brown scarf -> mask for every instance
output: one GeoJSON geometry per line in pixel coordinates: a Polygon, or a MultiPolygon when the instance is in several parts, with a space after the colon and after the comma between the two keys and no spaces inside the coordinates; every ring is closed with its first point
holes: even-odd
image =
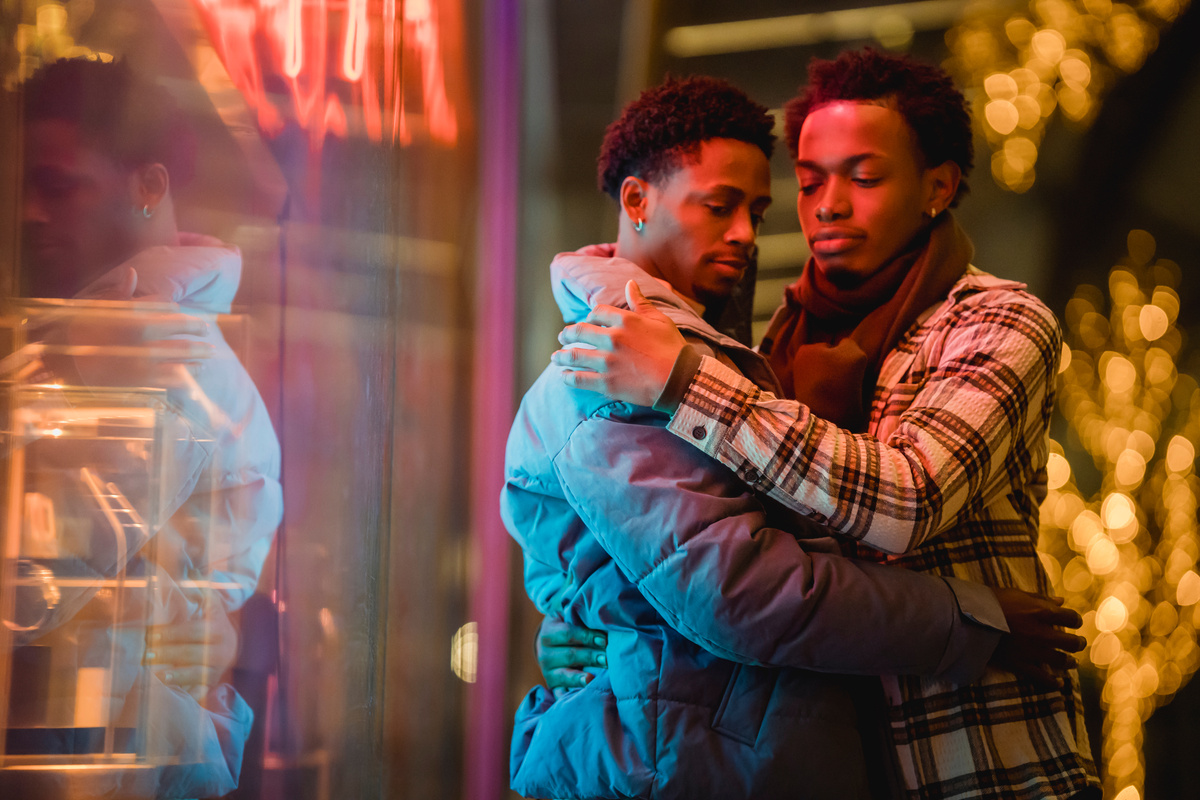
{"type": "Polygon", "coordinates": [[[785,305],[773,317],[761,347],[787,393],[809,406],[816,415],[855,432],[865,432],[869,420],[867,414],[882,363],[921,314],[935,304],[945,300],[951,288],[965,272],[973,255],[973,245],[949,212],[935,222],[921,244],[894,259],[860,285],[844,290],[831,285],[815,268],[812,257],[807,262],[798,281],[785,289],[785,305]]]}

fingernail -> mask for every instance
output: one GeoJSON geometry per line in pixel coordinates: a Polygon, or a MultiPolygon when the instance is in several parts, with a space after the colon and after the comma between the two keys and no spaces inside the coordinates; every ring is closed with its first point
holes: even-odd
{"type": "Polygon", "coordinates": [[[607,642],[605,637],[601,636],[595,636],[593,639],[594,644],[599,647],[606,647],[607,642]]]}
{"type": "Polygon", "coordinates": [[[162,679],[164,683],[168,683],[172,682],[174,676],[171,671],[166,671],[163,675],[162,679]]]}
{"type": "Polygon", "coordinates": [[[600,666],[606,667],[608,666],[607,662],[607,658],[605,654],[600,654],[597,656],[597,660],[600,666]]]}
{"type": "Polygon", "coordinates": [[[587,685],[594,680],[594,676],[589,673],[585,673],[581,680],[581,685],[587,685]]]}
{"type": "Polygon", "coordinates": [[[144,662],[149,663],[154,661],[157,656],[156,652],[149,650],[145,652],[144,662]]]}

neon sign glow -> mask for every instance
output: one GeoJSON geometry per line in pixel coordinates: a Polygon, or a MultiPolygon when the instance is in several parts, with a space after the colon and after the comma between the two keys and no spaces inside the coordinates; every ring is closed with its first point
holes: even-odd
{"type": "Polygon", "coordinates": [[[256,114],[259,127],[270,137],[282,131],[289,111],[300,126],[310,133],[312,148],[319,151],[327,134],[345,138],[350,130],[346,104],[361,109],[363,129],[370,140],[408,145],[420,136],[442,145],[455,145],[458,139],[458,114],[446,90],[443,37],[435,0],[340,0],[193,0],[207,29],[215,49],[232,80],[256,114]],[[283,83],[286,93],[269,94],[266,83],[273,77],[283,83]],[[404,81],[406,74],[415,74],[420,80],[404,81]],[[330,39],[331,28],[338,31],[336,42],[330,39]]]}

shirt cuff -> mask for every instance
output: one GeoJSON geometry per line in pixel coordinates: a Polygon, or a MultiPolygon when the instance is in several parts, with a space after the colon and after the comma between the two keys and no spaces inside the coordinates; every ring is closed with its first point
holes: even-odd
{"type": "Polygon", "coordinates": [[[942,578],[954,595],[960,612],[953,621],[946,651],[937,670],[937,676],[959,685],[974,683],[981,679],[989,661],[1002,635],[1009,630],[1003,611],[994,593],[984,585],[949,577],[942,578]]]}
{"type": "Polygon", "coordinates": [[[667,382],[659,396],[653,404],[655,410],[671,415],[675,413],[684,399],[685,394],[701,365],[702,355],[690,344],[683,347],[676,359],[667,382]]]}
{"type": "Polygon", "coordinates": [[[744,419],[749,403],[760,394],[757,386],[736,371],[709,356],[701,356],[699,365],[685,389],[683,396],[668,425],[668,430],[712,457],[720,459],[721,446],[744,419]]]}

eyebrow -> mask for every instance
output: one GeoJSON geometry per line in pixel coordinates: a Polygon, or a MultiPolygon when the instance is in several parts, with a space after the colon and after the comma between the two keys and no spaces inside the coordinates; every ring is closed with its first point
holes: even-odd
{"type": "MultiPolygon", "coordinates": [[[[701,196],[722,192],[730,193],[740,198],[746,197],[746,192],[740,188],[734,186],[723,184],[717,184],[698,193],[701,196]]],[[[769,195],[761,195],[755,198],[751,203],[758,203],[762,202],[771,203],[774,199],[769,195]]]]}
{"type": "MultiPolygon", "coordinates": [[[[856,166],[864,161],[872,159],[883,159],[884,157],[879,153],[868,152],[850,156],[842,160],[840,164],[845,166],[852,167],[856,166]]],[[[816,161],[798,159],[796,162],[796,167],[809,169],[820,172],[825,171],[823,166],[816,161]]]]}

